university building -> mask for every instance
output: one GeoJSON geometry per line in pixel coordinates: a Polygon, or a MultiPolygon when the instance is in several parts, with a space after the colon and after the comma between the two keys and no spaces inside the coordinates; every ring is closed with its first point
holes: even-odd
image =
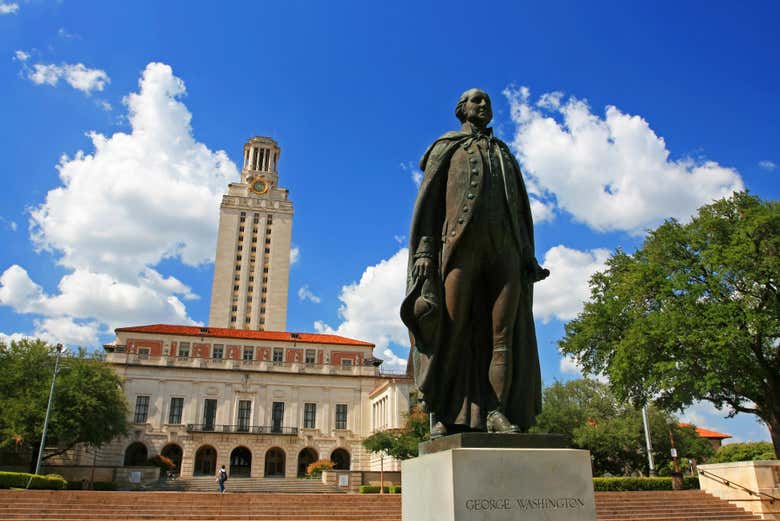
{"type": "MultiPolygon", "coordinates": [[[[73,461],[100,466],[137,466],[158,453],[173,459],[181,476],[213,475],[222,464],[233,477],[302,477],[308,464],[318,459],[332,459],[337,469],[378,470],[378,461],[363,449],[361,441],[376,430],[401,427],[410,405],[411,380],[405,375],[383,374],[370,342],[333,335],[286,332],[286,322],[293,205],[285,188],[280,187],[277,167],[281,149],[271,137],[254,137],[245,144],[241,182],[230,184],[221,204],[209,323],[207,327],[160,324],[118,328],[113,342],[104,346],[107,361],[122,378],[131,416],[129,434],[101,448],[96,454],[77,448],[73,461]]],[[[385,462],[386,471],[398,465],[385,462]]]]}

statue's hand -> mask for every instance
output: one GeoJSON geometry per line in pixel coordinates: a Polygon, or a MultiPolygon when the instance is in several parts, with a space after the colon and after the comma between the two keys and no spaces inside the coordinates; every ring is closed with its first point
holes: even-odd
{"type": "Polygon", "coordinates": [[[415,262],[413,266],[412,273],[413,278],[416,279],[420,278],[425,279],[429,278],[433,273],[434,266],[433,264],[433,260],[427,257],[419,257],[415,262]]]}
{"type": "Polygon", "coordinates": [[[531,282],[535,283],[545,279],[550,276],[550,270],[542,267],[538,263],[535,258],[532,263],[531,270],[531,282]]]}

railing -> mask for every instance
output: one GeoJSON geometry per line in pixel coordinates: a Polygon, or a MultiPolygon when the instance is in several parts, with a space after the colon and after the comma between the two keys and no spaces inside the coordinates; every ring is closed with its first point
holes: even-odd
{"type": "MultiPolygon", "coordinates": [[[[334,374],[339,375],[370,376],[376,376],[380,374],[376,367],[359,365],[349,366],[344,366],[332,364],[314,364],[301,361],[295,362],[274,362],[270,360],[250,360],[226,358],[212,358],[188,356],[179,356],[175,354],[159,356],[142,356],[132,353],[120,353],[116,351],[106,354],[106,360],[111,363],[151,366],[170,366],[194,368],[211,368],[268,371],[290,373],[298,373],[322,375],[334,374]]],[[[390,376],[390,373],[382,373],[383,376],[390,376]]],[[[404,376],[402,373],[396,376],[404,376]]]]}
{"type": "Polygon", "coordinates": [[[772,504],[776,501],[780,501],[780,499],[769,494],[759,491],[755,491],[744,486],[717,475],[709,471],[698,469],[699,476],[703,476],[708,478],[730,488],[742,491],[751,496],[756,496],[756,498],[748,499],[729,499],[729,501],[764,501],[772,504]]]}
{"type": "Polygon", "coordinates": [[[267,435],[289,435],[294,436],[298,435],[298,427],[266,426],[232,425],[216,424],[187,424],[186,428],[187,432],[204,433],[231,433],[244,434],[267,435]]]}

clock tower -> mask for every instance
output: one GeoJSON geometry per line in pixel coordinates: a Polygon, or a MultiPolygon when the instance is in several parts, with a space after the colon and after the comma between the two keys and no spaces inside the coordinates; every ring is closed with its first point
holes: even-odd
{"type": "Polygon", "coordinates": [[[214,274],[210,305],[209,326],[240,329],[284,331],[286,326],[293,206],[286,189],[279,187],[277,166],[280,155],[279,145],[271,137],[252,137],[244,146],[241,182],[230,184],[221,204],[214,274]]]}

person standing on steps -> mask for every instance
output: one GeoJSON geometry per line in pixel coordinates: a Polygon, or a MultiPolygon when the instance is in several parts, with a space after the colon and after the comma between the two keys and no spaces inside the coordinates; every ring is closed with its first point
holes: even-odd
{"type": "Polygon", "coordinates": [[[228,478],[227,472],[224,465],[222,465],[217,474],[217,481],[219,485],[219,492],[224,494],[225,488],[225,482],[228,478]]]}

